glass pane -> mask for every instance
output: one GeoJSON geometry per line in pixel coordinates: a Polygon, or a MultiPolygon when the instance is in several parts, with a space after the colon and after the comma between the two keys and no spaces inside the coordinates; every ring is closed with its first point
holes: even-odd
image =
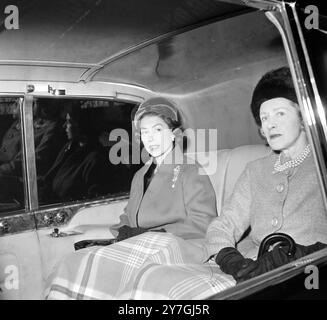
{"type": "Polygon", "coordinates": [[[132,144],[130,138],[132,133],[131,118],[131,112],[136,105],[117,101],[82,99],[53,99],[37,98],[35,102],[35,122],[39,124],[40,136],[39,140],[35,127],[35,137],[36,163],[39,201],[40,205],[58,204],[64,202],[87,200],[109,196],[129,191],[132,178],[139,165],[131,166],[128,159],[123,160],[124,156],[128,157],[132,144]],[[118,141],[110,136],[114,129],[122,130],[123,135],[119,134],[119,142],[122,146],[125,143],[126,156],[122,150],[112,153],[111,150],[118,141]],[[110,157],[110,153],[115,154],[113,161],[110,157]]]}
{"type": "Polygon", "coordinates": [[[24,193],[21,144],[21,127],[19,114],[20,98],[8,97],[0,97],[0,217],[6,215],[11,212],[24,208],[24,193]]]}

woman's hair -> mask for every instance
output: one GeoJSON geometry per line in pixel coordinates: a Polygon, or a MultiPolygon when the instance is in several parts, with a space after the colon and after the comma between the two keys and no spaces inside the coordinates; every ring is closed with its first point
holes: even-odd
{"type": "Polygon", "coordinates": [[[257,124],[257,125],[261,127],[260,112],[260,108],[263,103],[268,100],[276,98],[285,98],[297,104],[298,102],[295,91],[290,70],[288,67],[282,67],[268,72],[262,77],[258,83],[255,88],[252,96],[251,107],[252,113],[257,124]]]}

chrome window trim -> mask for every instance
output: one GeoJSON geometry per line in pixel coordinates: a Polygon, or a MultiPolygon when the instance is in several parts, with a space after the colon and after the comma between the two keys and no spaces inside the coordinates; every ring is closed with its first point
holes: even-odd
{"type": "MultiPolygon", "coordinates": [[[[235,300],[244,298],[256,293],[271,286],[277,285],[290,279],[298,275],[305,273],[305,267],[312,264],[316,265],[323,266],[327,264],[327,248],[325,248],[306,256],[263,274],[251,279],[245,281],[239,284],[235,287],[228,288],[221,292],[209,298],[209,300],[235,300]]],[[[304,282],[303,285],[304,288],[304,282]]]]}
{"type": "Polygon", "coordinates": [[[68,225],[71,219],[80,211],[87,208],[96,207],[100,205],[108,205],[119,202],[125,201],[129,199],[129,192],[121,192],[111,196],[106,196],[93,200],[83,200],[68,202],[59,204],[53,204],[38,208],[38,210],[34,211],[35,221],[36,225],[36,229],[41,229],[61,226],[62,227],[68,225]],[[58,213],[62,213],[63,212],[68,216],[61,224],[53,220],[49,223],[46,223],[45,216],[50,214],[50,215],[54,216],[58,213]]]}
{"type": "Polygon", "coordinates": [[[59,205],[50,205],[46,207],[43,207],[33,211],[21,212],[17,211],[13,214],[0,218],[0,222],[7,224],[7,230],[5,231],[0,228],[0,238],[3,237],[24,232],[28,232],[32,230],[48,229],[55,227],[62,227],[69,224],[70,220],[81,210],[86,208],[95,207],[99,205],[109,205],[118,202],[129,200],[129,191],[124,193],[120,193],[115,196],[97,199],[92,201],[90,200],[84,200],[67,203],[62,203],[59,205]],[[59,213],[64,213],[66,215],[66,219],[62,222],[56,222],[54,218],[49,224],[45,217],[50,215],[53,217],[59,213]]]}
{"type": "MultiPolygon", "coordinates": [[[[278,0],[241,0],[241,2],[248,6],[262,10],[267,11],[273,11],[278,10],[278,7],[280,3],[278,0]]],[[[232,0],[231,2],[233,2],[232,0]]]]}
{"type": "Polygon", "coordinates": [[[24,186],[25,190],[25,207],[29,210],[33,210],[37,208],[38,204],[37,186],[36,175],[35,152],[34,138],[33,115],[33,96],[26,94],[23,103],[21,110],[21,114],[22,128],[21,132],[22,136],[22,143],[23,165],[23,173],[25,182],[24,186]]]}
{"type": "Polygon", "coordinates": [[[8,97],[12,98],[10,97],[24,98],[25,93],[24,95],[24,93],[20,93],[0,92],[0,97],[8,97]]]}
{"type": "Polygon", "coordinates": [[[80,98],[116,99],[132,103],[142,103],[145,99],[153,96],[154,92],[147,88],[137,85],[114,82],[95,81],[85,82],[50,81],[30,80],[19,80],[6,81],[0,80],[0,95],[8,96],[19,95],[25,95],[27,85],[34,85],[36,90],[29,94],[40,97],[67,98],[73,97],[80,98]],[[44,87],[49,85],[56,89],[65,89],[67,94],[59,96],[50,93],[46,90],[39,91],[38,86],[44,87]]]}
{"type": "Polygon", "coordinates": [[[78,63],[74,62],[56,61],[50,61],[44,60],[40,61],[36,60],[9,60],[1,59],[0,61],[0,65],[2,65],[9,66],[7,65],[16,66],[31,66],[52,67],[59,67],[76,68],[80,69],[81,68],[87,69],[92,68],[98,66],[98,64],[96,63],[78,63]]]}

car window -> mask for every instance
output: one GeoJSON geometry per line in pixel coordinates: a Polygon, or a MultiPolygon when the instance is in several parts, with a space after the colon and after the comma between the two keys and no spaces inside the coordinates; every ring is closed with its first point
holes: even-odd
{"type": "Polygon", "coordinates": [[[34,132],[36,165],[39,205],[41,206],[81,200],[89,200],[102,197],[112,196],[129,191],[132,178],[139,166],[131,164],[129,157],[132,149],[132,131],[131,112],[135,108],[134,104],[116,101],[72,98],[68,99],[35,98],[34,105],[34,132]]]}
{"type": "Polygon", "coordinates": [[[19,210],[24,208],[24,192],[23,175],[21,133],[20,110],[22,99],[14,97],[0,97],[0,216],[19,210]]]}

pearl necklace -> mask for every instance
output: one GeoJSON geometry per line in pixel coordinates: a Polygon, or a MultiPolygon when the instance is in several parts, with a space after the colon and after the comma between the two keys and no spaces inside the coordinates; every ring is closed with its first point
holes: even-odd
{"type": "Polygon", "coordinates": [[[274,165],[274,171],[280,172],[286,170],[286,169],[295,167],[299,166],[310,153],[311,149],[310,150],[310,145],[307,145],[301,154],[300,154],[295,158],[286,162],[285,163],[281,165],[281,158],[282,152],[280,153],[278,158],[275,164],[274,165]]]}

